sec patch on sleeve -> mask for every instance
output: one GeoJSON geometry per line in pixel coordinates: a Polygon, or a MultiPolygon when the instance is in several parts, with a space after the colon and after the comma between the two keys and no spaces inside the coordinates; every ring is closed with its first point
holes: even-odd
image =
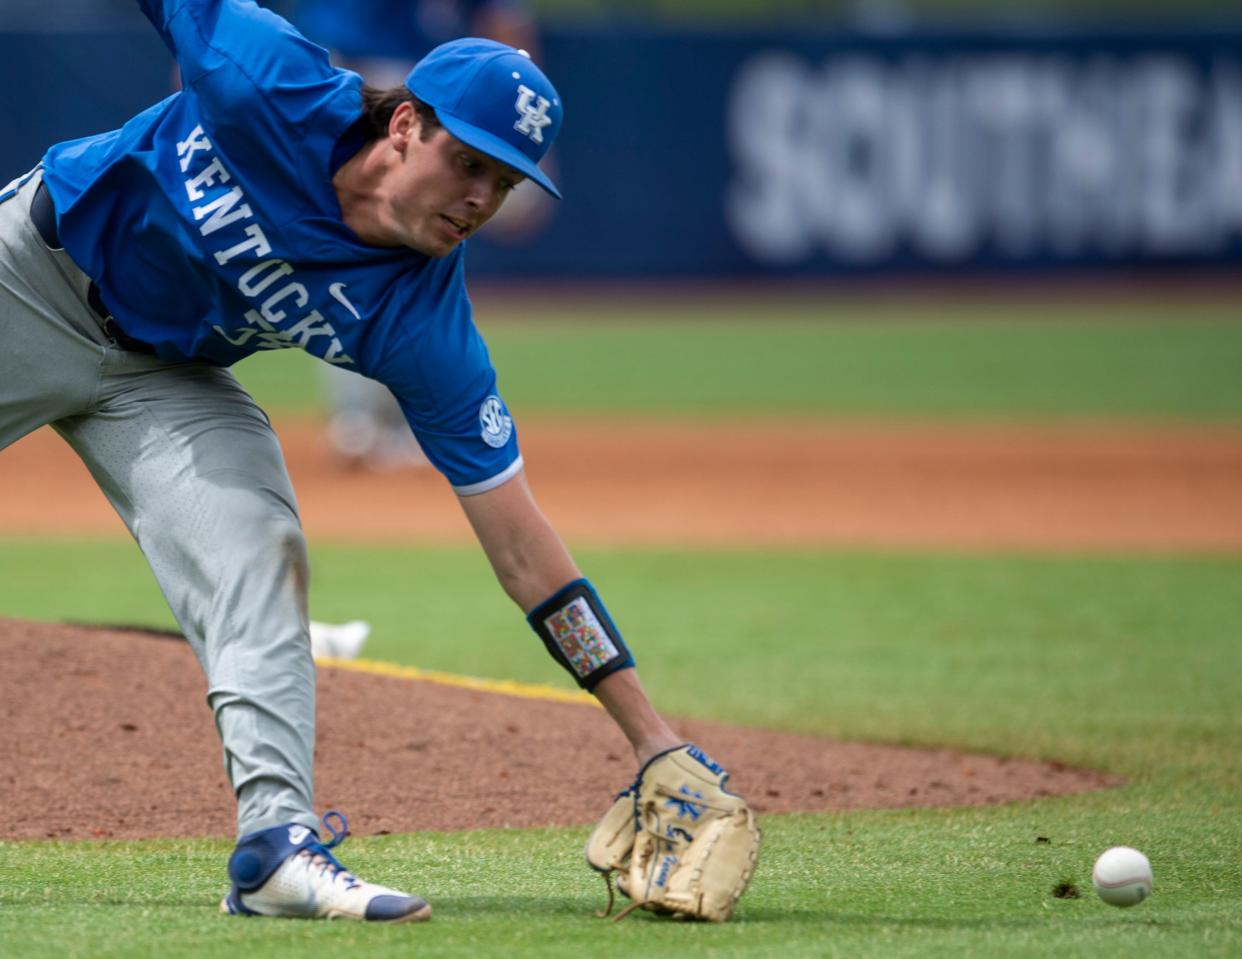
{"type": "Polygon", "coordinates": [[[497,395],[489,395],[482,403],[479,413],[479,420],[481,428],[481,437],[485,443],[494,448],[501,448],[508,442],[513,430],[513,420],[506,410],[502,400],[497,395]]]}

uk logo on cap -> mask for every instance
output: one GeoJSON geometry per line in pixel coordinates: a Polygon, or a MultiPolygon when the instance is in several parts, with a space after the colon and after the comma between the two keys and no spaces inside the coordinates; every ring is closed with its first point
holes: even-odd
{"type": "Polygon", "coordinates": [[[546,114],[551,105],[550,101],[536,93],[525,85],[518,85],[518,96],[515,107],[521,118],[515,124],[515,129],[531,138],[536,143],[543,143],[543,128],[551,124],[553,120],[546,114]]]}
{"type": "Polygon", "coordinates": [[[405,85],[420,101],[434,108],[442,125],[455,138],[522,173],[555,197],[562,195],[537,165],[555,140],[564,112],[556,89],[525,52],[498,42],[476,38],[465,38],[437,46],[411,70],[405,85]]]}

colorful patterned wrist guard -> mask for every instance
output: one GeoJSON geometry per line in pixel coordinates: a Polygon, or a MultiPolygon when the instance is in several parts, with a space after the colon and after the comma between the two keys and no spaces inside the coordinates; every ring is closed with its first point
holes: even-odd
{"type": "Polygon", "coordinates": [[[526,620],[543,641],[549,652],[574,678],[580,687],[590,691],[605,677],[620,669],[634,666],[634,660],[598,595],[588,580],[584,578],[571,582],[529,613],[526,620]]]}

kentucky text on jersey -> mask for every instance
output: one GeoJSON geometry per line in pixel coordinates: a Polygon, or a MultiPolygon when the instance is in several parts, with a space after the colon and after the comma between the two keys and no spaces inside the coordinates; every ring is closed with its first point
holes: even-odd
{"type": "MultiPolygon", "coordinates": [[[[245,320],[252,324],[230,333],[217,324],[213,328],[231,343],[241,346],[258,337],[253,345],[261,349],[305,348],[314,336],[328,337],[330,342],[322,356],[327,362],[340,365],[352,364],[333,328],[317,309],[312,310],[286,328],[281,325],[290,319],[288,312],[277,307],[292,298],[294,308],[304,308],[310,300],[307,288],[299,282],[290,281],[267,294],[271,286],[294,273],[294,267],[282,259],[263,259],[240,276],[236,286],[241,294],[259,305],[245,312],[245,320]]],[[[209,199],[206,189],[229,183],[234,179],[212,150],[212,144],[199,124],[177,146],[180,169],[185,174],[194,164],[197,153],[207,153],[210,158],[198,172],[185,180],[186,195],[191,202],[208,201],[192,207],[192,216],[200,223],[199,232],[206,237],[254,215],[241,186],[235,185],[209,199]]],[[[245,253],[257,259],[271,253],[272,249],[260,224],[250,222],[242,231],[245,237],[229,247],[213,251],[214,258],[221,267],[245,253]]],[[[226,231],[222,239],[231,241],[237,231],[226,231]]]]}
{"type": "Polygon", "coordinates": [[[516,431],[503,405],[487,349],[475,326],[465,285],[463,245],[437,259],[406,248],[370,246],[346,226],[333,183],[334,174],[364,143],[360,76],[333,67],[326,51],[304,40],[285,20],[247,0],[138,0],[176,58],[183,87],[114,130],[54,145],[43,158],[44,179],[56,207],[61,244],[94,283],[118,328],[168,362],[229,366],[260,350],[294,347],[377,380],[392,390],[427,456],[460,494],[471,495],[499,486],[523,466],[516,431]]]}

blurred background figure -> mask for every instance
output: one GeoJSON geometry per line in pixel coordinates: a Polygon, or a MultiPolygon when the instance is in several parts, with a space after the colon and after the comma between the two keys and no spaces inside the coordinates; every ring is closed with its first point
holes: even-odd
{"type": "Polygon", "coordinates": [[[300,29],[311,39],[332,51],[340,64],[361,73],[373,86],[392,87],[403,83],[413,63],[438,44],[464,36],[484,36],[535,53],[534,16],[521,0],[304,0],[294,0],[292,13],[300,29]]]}
{"type": "MultiPolygon", "coordinates": [[[[332,51],[336,63],[360,73],[371,87],[386,88],[401,86],[414,63],[437,45],[464,36],[483,36],[529,52],[538,63],[541,59],[533,14],[521,0],[308,0],[295,0],[289,12],[304,35],[332,51]]],[[[325,364],[320,372],[332,407],[326,435],[336,457],[347,467],[384,471],[430,466],[394,398],[384,386],[347,370],[325,364]]],[[[518,187],[486,229],[486,235],[496,243],[516,242],[538,227],[551,213],[551,199],[528,181],[518,187]]]]}

